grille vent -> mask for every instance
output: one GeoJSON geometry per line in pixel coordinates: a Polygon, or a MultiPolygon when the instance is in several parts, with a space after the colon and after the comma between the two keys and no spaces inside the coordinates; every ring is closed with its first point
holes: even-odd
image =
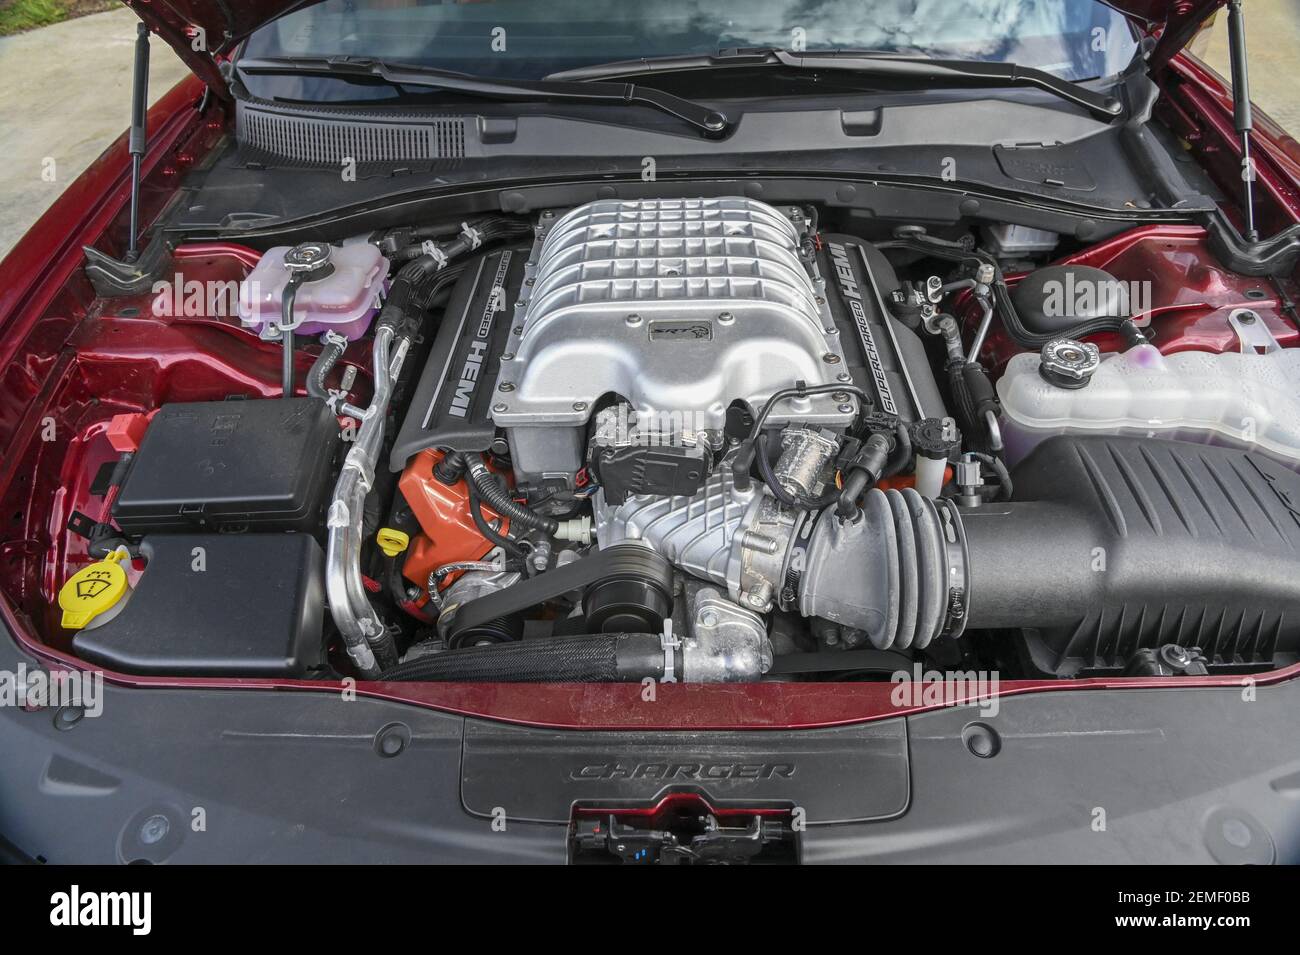
{"type": "Polygon", "coordinates": [[[240,101],[237,105],[236,128],[238,140],[242,148],[267,156],[311,166],[336,166],[347,157],[360,164],[459,159],[466,155],[467,119],[459,116],[404,117],[397,122],[391,116],[372,113],[290,112],[240,101]]]}

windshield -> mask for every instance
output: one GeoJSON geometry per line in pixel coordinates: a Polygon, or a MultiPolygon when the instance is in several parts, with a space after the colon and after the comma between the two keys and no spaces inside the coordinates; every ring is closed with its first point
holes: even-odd
{"type": "Polygon", "coordinates": [[[926,56],[1008,62],[1043,69],[1071,81],[1111,75],[1126,67],[1136,49],[1135,37],[1122,15],[1095,0],[732,0],[328,0],[264,26],[249,38],[243,55],[248,58],[351,55],[434,67],[496,78],[537,79],[553,72],[618,60],[688,54],[711,54],[734,48],[771,47],[794,51],[864,50],[926,56]]]}

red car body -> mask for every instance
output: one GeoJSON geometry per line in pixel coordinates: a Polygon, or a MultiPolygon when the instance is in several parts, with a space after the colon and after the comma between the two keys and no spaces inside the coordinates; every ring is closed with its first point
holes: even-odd
{"type": "MultiPolygon", "coordinates": [[[[151,410],[162,402],[219,399],[235,382],[248,393],[278,394],[279,350],[214,322],[153,318],[148,297],[98,299],[83,270],[85,245],[119,256],[125,247],[131,166],[125,133],[77,179],[0,264],[0,569],[0,617],[26,650],[50,668],[85,666],[64,648],[38,640],[32,624],[49,610],[59,583],[89,558],[60,544],[69,514],[84,504],[90,479],[108,456],[103,432],[114,413],[151,410]]],[[[839,725],[890,717],[945,705],[898,707],[889,684],[787,683],[661,686],[658,706],[639,706],[640,685],[540,685],[360,682],[357,693],[449,711],[538,726],[598,728],[797,728],[839,725]]],[[[196,72],[161,97],[148,113],[149,142],[141,179],[141,224],[146,230],[172,200],[187,171],[221,143],[233,119],[213,57],[192,51],[189,39],[197,29],[238,39],[293,4],[230,0],[226,3],[129,4],[196,72]]],[[[1160,37],[1151,61],[1162,87],[1161,118],[1228,195],[1238,194],[1240,152],[1229,91],[1220,77],[1179,50],[1221,0],[1184,3],[1126,0],[1113,3],[1160,37]]],[[[1178,295],[1155,306],[1178,314],[1187,346],[1223,351],[1230,343],[1198,329],[1199,317],[1233,304],[1278,305],[1289,284],[1233,275],[1215,264],[1200,226],[1145,226],[1110,240],[1078,258],[1090,264],[1124,262],[1178,295]]],[[[1300,144],[1262,116],[1256,124],[1257,222],[1266,234],[1300,221],[1300,144]]],[[[999,693],[1080,692],[1106,687],[1137,689],[1176,683],[1180,692],[1241,682],[1234,675],[1205,677],[1003,681],[999,693]]],[[[125,685],[234,687],[337,694],[340,682],[155,678],[106,673],[106,679],[125,685]]],[[[195,275],[238,279],[257,255],[236,245],[181,246],[175,253],[195,275]]],[[[1300,677],[1299,664],[1255,678],[1262,685],[1300,677]]],[[[1281,325],[1272,330],[1284,344],[1295,344],[1295,329],[1281,325]]]]}

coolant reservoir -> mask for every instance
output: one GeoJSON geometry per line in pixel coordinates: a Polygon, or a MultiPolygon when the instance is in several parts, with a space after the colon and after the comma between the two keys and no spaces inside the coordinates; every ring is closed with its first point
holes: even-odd
{"type": "Polygon", "coordinates": [[[996,387],[1003,407],[1002,432],[1009,463],[1014,464],[1042,440],[1052,435],[1093,433],[1150,435],[1170,439],[1233,445],[1265,452],[1300,470],[1300,349],[1272,348],[1264,354],[1253,350],[1243,353],[1181,352],[1165,356],[1154,345],[1142,344],[1121,353],[1105,354],[1085,384],[1067,388],[1040,373],[1041,356],[1027,353],[1012,357],[996,387]]]}
{"type": "MultiPolygon", "coordinates": [[[[375,246],[363,241],[338,246],[327,246],[330,266],[323,277],[305,281],[297,290],[294,301],[294,316],[297,334],[309,336],[331,331],[353,341],[365,333],[381,302],[390,263],[375,246]]],[[[265,338],[267,326],[278,326],[281,320],[281,298],[289,276],[284,257],[291,247],[278,246],[267,250],[251,273],[240,285],[239,313],[242,324],[256,328],[265,338]]]]}

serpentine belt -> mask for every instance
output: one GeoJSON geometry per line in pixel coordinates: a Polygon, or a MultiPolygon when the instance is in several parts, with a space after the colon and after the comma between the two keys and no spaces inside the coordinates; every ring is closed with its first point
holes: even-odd
{"type": "Polygon", "coordinates": [[[451,626],[446,636],[449,644],[455,645],[460,635],[504,617],[521,612],[576,590],[585,590],[596,584],[630,581],[646,582],[663,590],[665,597],[671,602],[672,588],[672,566],[666,559],[649,548],[636,543],[622,543],[592,552],[576,560],[492,593],[467,602],[457,609],[451,626]]]}

